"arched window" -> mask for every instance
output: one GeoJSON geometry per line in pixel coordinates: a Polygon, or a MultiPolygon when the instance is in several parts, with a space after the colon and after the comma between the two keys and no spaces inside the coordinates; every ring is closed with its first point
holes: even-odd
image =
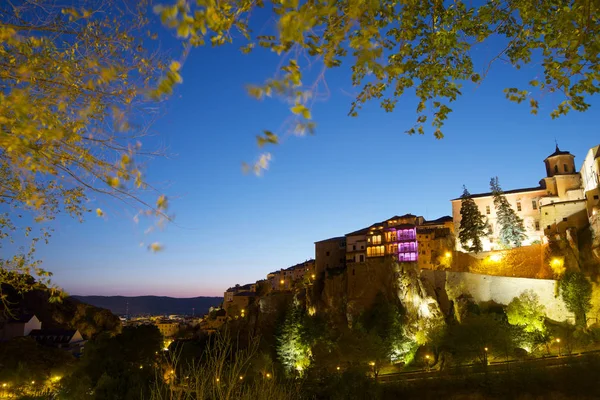
{"type": "Polygon", "coordinates": [[[568,168],[567,164],[564,164],[564,172],[568,172],[568,168]]]}
{"type": "Polygon", "coordinates": [[[555,165],[554,168],[554,172],[556,173],[560,172],[558,170],[558,165],[555,165]]]}

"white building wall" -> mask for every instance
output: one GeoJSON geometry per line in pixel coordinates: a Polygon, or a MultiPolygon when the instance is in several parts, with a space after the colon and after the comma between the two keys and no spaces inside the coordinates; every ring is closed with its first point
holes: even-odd
{"type": "Polygon", "coordinates": [[[563,321],[574,316],[565,308],[564,302],[557,294],[556,285],[558,281],[552,280],[505,277],[458,272],[446,272],[446,288],[451,298],[455,298],[463,294],[470,294],[477,303],[487,302],[492,301],[504,305],[508,305],[513,298],[518,296],[526,290],[531,290],[536,293],[539,298],[541,304],[545,306],[548,318],[558,321],[563,321]]]}
{"type": "MultiPolygon", "coordinates": [[[[543,227],[540,223],[540,200],[546,195],[546,191],[544,189],[531,191],[508,194],[505,194],[506,198],[517,215],[523,219],[527,237],[523,245],[529,245],[536,241],[541,241],[543,236],[543,227]],[[518,211],[517,203],[521,204],[521,211],[518,211]],[[534,209],[533,202],[537,203],[534,209]],[[536,228],[536,221],[538,224],[536,228]]],[[[474,197],[473,199],[482,215],[487,219],[493,231],[491,236],[483,238],[483,251],[489,251],[499,249],[498,240],[500,228],[497,222],[497,216],[492,196],[474,197]]],[[[460,199],[452,200],[453,221],[455,225],[456,243],[456,249],[460,251],[465,251],[461,246],[458,237],[460,230],[461,215],[460,212],[462,203],[460,199]]]]}

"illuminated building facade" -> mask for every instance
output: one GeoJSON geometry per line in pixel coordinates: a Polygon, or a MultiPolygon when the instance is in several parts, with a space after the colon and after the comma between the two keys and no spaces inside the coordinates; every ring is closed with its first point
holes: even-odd
{"type": "Polygon", "coordinates": [[[391,256],[400,262],[416,262],[418,258],[418,247],[416,231],[416,226],[423,223],[424,219],[411,214],[407,214],[402,216],[396,216],[377,224],[372,225],[369,229],[366,239],[367,243],[366,254],[367,258],[387,256],[391,256]]]}

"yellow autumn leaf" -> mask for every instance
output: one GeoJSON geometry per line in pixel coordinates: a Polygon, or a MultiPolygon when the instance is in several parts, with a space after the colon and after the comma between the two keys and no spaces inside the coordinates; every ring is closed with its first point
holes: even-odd
{"type": "Polygon", "coordinates": [[[149,245],[149,250],[151,250],[153,252],[158,252],[162,250],[163,250],[164,246],[157,242],[155,242],[149,245]]]}
{"type": "Polygon", "coordinates": [[[96,211],[97,216],[100,217],[104,216],[104,215],[103,211],[99,208],[97,208],[96,211]]]}

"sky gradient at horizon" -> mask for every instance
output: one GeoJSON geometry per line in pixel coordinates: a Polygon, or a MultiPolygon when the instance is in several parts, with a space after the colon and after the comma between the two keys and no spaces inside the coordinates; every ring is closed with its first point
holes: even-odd
{"type": "MultiPolygon", "coordinates": [[[[507,86],[522,86],[541,73],[536,65],[518,71],[498,61],[482,85],[466,85],[443,129],[447,137],[437,141],[430,132],[423,136],[408,136],[404,132],[414,124],[416,103],[410,94],[400,101],[395,113],[385,113],[375,102],[365,107],[356,119],[346,116],[352,100],[348,65],[328,72],[329,99],[315,104],[312,115],[318,125],[316,136],[286,138],[282,145],[272,148],[274,158],[270,169],[261,178],[241,173],[241,161],[251,161],[258,153],[254,136],[264,129],[276,130],[288,115],[287,106],[274,100],[260,102],[246,96],[244,85],[263,81],[274,72],[278,60],[261,52],[246,57],[232,46],[220,48],[203,48],[192,51],[182,70],[184,81],[166,107],[166,114],[155,124],[156,143],[166,146],[171,157],[156,160],[149,166],[148,177],[168,194],[176,220],[163,231],[145,235],[144,228],[131,221],[135,210],[123,209],[121,204],[100,199],[92,201],[88,206],[105,210],[105,219],[89,214],[83,224],[65,217],[58,217],[50,244],[39,248],[44,267],[54,273],[54,282],[76,295],[160,295],[186,297],[221,295],[227,287],[263,279],[267,273],[314,257],[314,242],[353,231],[398,214],[411,213],[432,219],[451,214],[450,199],[460,196],[463,183],[473,193],[488,191],[490,177],[497,175],[504,190],[536,186],[545,173],[543,159],[554,151],[555,138],[561,149],[572,152],[578,169],[588,149],[600,143],[600,104],[596,101],[587,113],[573,113],[552,121],[548,114],[559,98],[549,95],[540,101],[540,115],[531,116],[528,105],[507,102],[502,91],[507,86]],[[156,240],[166,245],[164,251],[155,254],[147,251],[146,245],[156,240]]],[[[497,51],[493,42],[476,50],[475,58],[480,69],[497,51]]]]}

